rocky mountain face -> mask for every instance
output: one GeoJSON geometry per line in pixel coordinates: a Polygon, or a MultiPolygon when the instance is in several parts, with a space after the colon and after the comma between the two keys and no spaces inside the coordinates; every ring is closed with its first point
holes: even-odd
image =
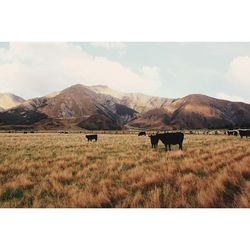
{"type": "Polygon", "coordinates": [[[83,85],[74,85],[54,95],[49,95],[44,97],[31,99],[12,109],[0,113],[0,123],[3,125],[25,125],[29,126],[32,125],[44,128],[60,128],[77,126],[82,128],[91,129],[121,129],[123,125],[136,117],[137,113],[136,111],[126,106],[116,102],[116,99],[110,96],[103,94],[98,94],[83,85]]]}
{"type": "Polygon", "coordinates": [[[9,93],[0,93],[0,111],[6,110],[7,109],[12,108],[24,102],[25,100],[22,98],[13,94],[9,93]]]}
{"type": "Polygon", "coordinates": [[[158,108],[160,108],[165,105],[166,105],[174,100],[169,98],[150,96],[139,93],[124,93],[116,91],[106,86],[102,85],[95,85],[97,86],[93,86],[87,87],[96,93],[103,94],[111,96],[116,99],[116,101],[123,105],[125,105],[135,110],[140,113],[146,112],[153,109],[158,108]]]}
{"type": "Polygon", "coordinates": [[[12,108],[0,110],[0,129],[3,128],[29,127],[43,129],[81,128],[92,130],[111,130],[126,128],[155,129],[163,130],[176,129],[223,128],[250,127],[250,104],[227,101],[196,94],[176,99],[171,99],[159,97],[154,97],[136,93],[124,93],[112,90],[108,87],[101,85],[91,86],[85,86],[78,84],[58,92],[43,97],[31,99],[26,101],[20,100],[21,104],[12,108]]]}
{"type": "Polygon", "coordinates": [[[250,127],[250,104],[248,104],[237,102],[232,102],[218,99],[202,95],[194,94],[196,95],[191,95],[181,98],[175,100],[162,106],[161,109],[154,109],[142,114],[136,119],[127,124],[132,127],[149,128],[170,129],[174,128],[179,129],[185,128],[189,129],[210,128],[219,128],[242,127],[250,127]]]}

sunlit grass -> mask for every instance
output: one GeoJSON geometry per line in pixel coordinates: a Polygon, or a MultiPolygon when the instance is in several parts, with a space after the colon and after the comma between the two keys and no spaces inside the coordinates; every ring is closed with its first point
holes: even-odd
{"type": "Polygon", "coordinates": [[[173,146],[173,151],[169,152],[165,151],[163,144],[159,143],[158,149],[151,149],[149,138],[135,135],[105,134],[100,134],[97,142],[87,142],[83,134],[60,134],[52,133],[16,134],[0,133],[0,207],[250,207],[250,140],[222,135],[185,135],[183,151],[178,150],[178,146],[173,146]]]}

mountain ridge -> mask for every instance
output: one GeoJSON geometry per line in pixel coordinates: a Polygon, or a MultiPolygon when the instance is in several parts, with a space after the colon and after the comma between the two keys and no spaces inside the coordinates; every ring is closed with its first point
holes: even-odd
{"type": "Polygon", "coordinates": [[[161,109],[156,111],[152,110],[143,114],[137,119],[133,121],[128,125],[135,126],[152,128],[152,126],[148,126],[153,115],[155,120],[161,121],[159,126],[163,129],[175,128],[180,129],[185,128],[189,129],[196,128],[194,129],[205,128],[220,128],[242,126],[250,126],[250,105],[242,102],[233,102],[216,98],[210,97],[205,95],[197,94],[192,94],[186,96],[182,98],[178,98],[171,103],[162,107],[161,109]]]}
{"type": "Polygon", "coordinates": [[[140,113],[148,111],[154,108],[159,108],[166,103],[170,103],[173,99],[168,98],[164,97],[160,97],[147,95],[140,93],[132,93],[134,92],[128,93],[120,92],[112,89],[107,86],[103,85],[95,85],[93,86],[88,86],[88,88],[94,91],[94,92],[109,95],[119,100],[120,103],[138,111],[140,113]]]}
{"type": "Polygon", "coordinates": [[[24,125],[29,126],[34,125],[38,127],[64,128],[65,127],[69,128],[74,127],[89,128],[92,126],[98,129],[121,129],[124,123],[129,121],[135,117],[137,113],[136,111],[116,102],[116,99],[102,94],[97,94],[83,85],[77,84],[78,85],[73,85],[63,90],[59,93],[51,97],[46,96],[27,100],[18,106],[0,113],[0,123],[3,125],[24,125]],[[97,119],[99,121],[98,126],[94,123],[97,119]],[[122,107],[123,112],[120,111],[122,107]]]}
{"type": "Polygon", "coordinates": [[[13,107],[6,110],[0,110],[0,128],[12,126],[31,126],[43,129],[83,128],[84,129],[118,129],[129,128],[152,129],[179,129],[220,128],[250,126],[250,105],[242,102],[233,102],[212,97],[200,94],[192,94],[176,99],[161,97],[151,96],[138,93],[125,93],[114,90],[104,85],[85,86],[80,84],[75,84],[59,92],[52,93],[45,96],[22,101],[19,105],[13,107]]]}

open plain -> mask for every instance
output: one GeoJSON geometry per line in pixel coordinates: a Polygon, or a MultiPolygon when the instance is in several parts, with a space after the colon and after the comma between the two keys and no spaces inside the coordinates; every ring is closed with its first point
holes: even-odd
{"type": "Polygon", "coordinates": [[[0,207],[20,207],[24,208],[35,207],[55,207],[59,208],[68,207],[112,207],[151,208],[190,207],[194,208],[205,207],[250,207],[250,139],[224,135],[185,134],[183,151],[179,150],[177,146],[173,146],[171,152],[166,152],[163,144],[160,141],[157,149],[151,149],[149,137],[145,136],[138,137],[137,134],[98,134],[98,142],[88,142],[83,133],[70,133],[66,134],[52,133],[36,133],[32,134],[14,133],[0,133],[0,207]]]}

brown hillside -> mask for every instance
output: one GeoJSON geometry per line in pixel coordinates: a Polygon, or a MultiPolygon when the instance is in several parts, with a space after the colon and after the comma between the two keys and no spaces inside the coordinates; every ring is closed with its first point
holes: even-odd
{"type": "Polygon", "coordinates": [[[158,120],[159,123],[157,127],[162,128],[179,128],[177,129],[186,128],[218,128],[235,127],[250,126],[250,105],[244,103],[221,100],[203,95],[194,94],[176,100],[163,106],[161,112],[153,110],[141,115],[142,116],[129,123],[130,126],[150,128],[154,128],[156,124],[152,124],[151,120],[158,120]]]}
{"type": "Polygon", "coordinates": [[[172,102],[173,99],[171,99],[163,97],[151,96],[139,93],[125,93],[113,90],[107,86],[103,85],[96,85],[94,86],[89,86],[88,88],[96,93],[103,94],[110,96],[116,99],[116,103],[117,102],[130,108],[135,110],[140,113],[143,113],[153,109],[158,109],[162,107],[165,104],[172,102]]]}
{"type": "Polygon", "coordinates": [[[203,95],[194,94],[178,99],[171,99],[148,96],[140,94],[126,94],[115,91],[105,86],[99,85],[92,87],[88,87],[78,84],[53,94],[28,100],[13,108],[0,112],[0,126],[5,128],[9,126],[34,126],[38,128],[51,129],[75,128],[98,129],[119,129],[125,127],[129,128],[152,129],[160,129],[165,130],[170,129],[229,128],[250,127],[250,104],[238,102],[232,102],[218,99],[203,95]],[[135,106],[138,110],[131,108],[135,106]]]}
{"type": "Polygon", "coordinates": [[[38,127],[50,128],[62,128],[60,127],[72,128],[79,125],[82,128],[92,129],[90,127],[98,127],[98,129],[117,129],[122,127],[127,122],[136,117],[137,112],[134,110],[121,104],[117,103],[115,98],[102,94],[98,94],[92,91],[83,85],[78,84],[70,87],[54,95],[45,96],[45,97],[31,99],[16,107],[5,112],[0,112],[0,124],[5,125],[29,125],[34,124],[38,127]],[[98,120],[98,126],[94,123],[98,120]]]}

